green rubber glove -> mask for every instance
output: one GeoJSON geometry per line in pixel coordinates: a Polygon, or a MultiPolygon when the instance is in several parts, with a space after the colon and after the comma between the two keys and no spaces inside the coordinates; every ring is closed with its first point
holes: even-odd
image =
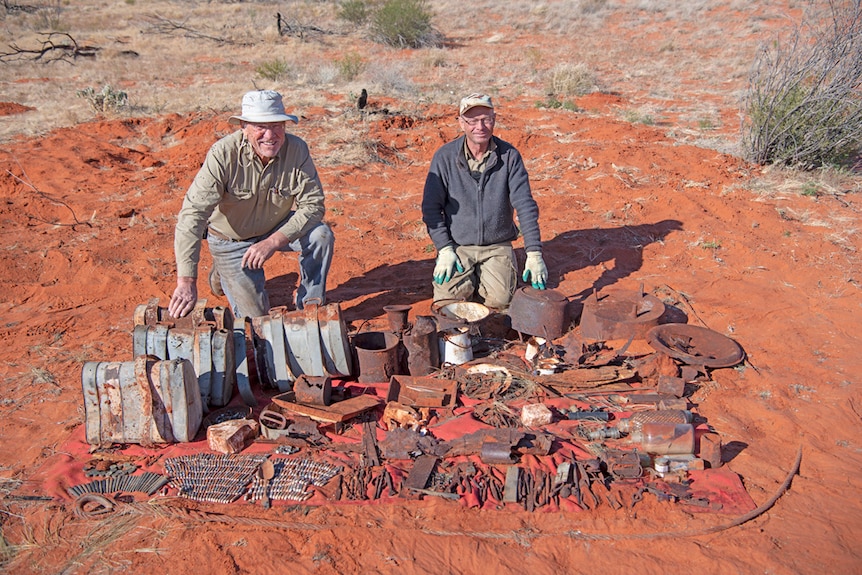
{"type": "Polygon", "coordinates": [[[522,277],[523,281],[527,282],[531,282],[532,287],[537,289],[544,290],[548,275],[548,271],[543,259],[541,252],[534,251],[527,253],[525,268],[522,277]]]}
{"type": "Polygon", "coordinates": [[[440,285],[449,281],[454,273],[455,269],[459,272],[463,272],[464,269],[453,247],[451,246],[446,246],[439,251],[433,273],[434,282],[440,285]]]}

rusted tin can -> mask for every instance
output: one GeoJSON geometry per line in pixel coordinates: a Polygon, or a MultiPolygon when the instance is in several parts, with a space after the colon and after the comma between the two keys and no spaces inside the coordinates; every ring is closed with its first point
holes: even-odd
{"type": "Polygon", "coordinates": [[[86,362],[82,369],[82,385],[84,400],[86,439],[90,445],[104,445],[114,443],[134,443],[143,445],[192,441],[200,427],[203,415],[200,393],[191,360],[186,359],[162,360],[153,356],[144,355],[128,362],[86,362]]]}
{"type": "Polygon", "coordinates": [[[294,392],[297,403],[312,405],[326,406],[330,405],[332,389],[331,378],[324,376],[314,376],[302,375],[294,381],[294,392]]]}
{"type": "Polygon", "coordinates": [[[399,349],[400,341],[396,333],[375,331],[359,333],[353,336],[353,346],[355,350],[359,371],[359,382],[367,383],[372,382],[388,382],[391,376],[401,374],[399,349]]]}
{"type": "Polygon", "coordinates": [[[564,334],[568,299],[559,292],[551,289],[539,290],[528,286],[517,289],[509,307],[512,328],[520,333],[542,337],[551,340],[559,338],[564,334]]]}

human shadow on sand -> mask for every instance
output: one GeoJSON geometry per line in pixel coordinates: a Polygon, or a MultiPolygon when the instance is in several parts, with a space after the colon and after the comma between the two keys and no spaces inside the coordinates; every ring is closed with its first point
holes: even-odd
{"type": "MultiPolygon", "coordinates": [[[[543,243],[543,255],[549,271],[548,288],[557,288],[566,274],[593,266],[601,267],[602,272],[599,278],[576,293],[564,293],[576,307],[594,290],[599,291],[637,272],[643,266],[643,250],[649,244],[663,241],[672,232],[682,230],[682,223],[677,220],[664,220],[651,224],[629,225],[612,228],[593,228],[563,232],[543,243]]],[[[409,260],[397,263],[377,266],[327,291],[327,301],[331,303],[348,301],[370,295],[366,300],[342,310],[347,321],[382,316],[384,305],[410,305],[434,297],[431,282],[435,258],[421,260],[409,260]]],[[[296,272],[268,279],[267,284],[272,305],[285,305],[277,302],[292,302],[298,279],[296,272]]],[[[522,248],[516,251],[519,274],[523,268],[525,256],[522,248]]]]}

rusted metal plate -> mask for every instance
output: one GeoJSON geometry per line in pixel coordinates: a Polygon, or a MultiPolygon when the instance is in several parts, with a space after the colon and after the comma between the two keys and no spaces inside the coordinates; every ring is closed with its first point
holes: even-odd
{"type": "Polygon", "coordinates": [[[394,375],[390,378],[389,388],[387,394],[387,402],[394,401],[412,407],[447,408],[454,407],[456,402],[458,381],[454,380],[443,379],[426,376],[416,376],[394,375]]]}
{"type": "Polygon", "coordinates": [[[329,406],[310,406],[297,403],[294,392],[288,392],[274,396],[271,401],[286,410],[305,415],[317,421],[332,423],[340,423],[378,406],[381,401],[379,397],[368,395],[361,395],[333,403],[329,406]]]}
{"type": "Polygon", "coordinates": [[[657,325],[665,310],[665,305],[656,297],[638,290],[630,291],[618,290],[605,293],[594,293],[584,301],[580,324],[581,335],[586,338],[600,340],[629,339],[629,338],[644,339],[648,331],[657,325]]]}
{"type": "Polygon", "coordinates": [[[719,333],[707,328],[685,324],[676,324],[672,323],[658,326],[650,330],[647,336],[647,340],[651,347],[687,364],[716,368],[725,367],[731,367],[738,364],[744,360],[745,354],[741,346],[733,340],[719,333]]]}
{"type": "Polygon", "coordinates": [[[428,483],[429,479],[439,459],[435,456],[429,455],[421,455],[416,459],[410,472],[404,481],[404,486],[410,489],[424,489],[428,483]]]}

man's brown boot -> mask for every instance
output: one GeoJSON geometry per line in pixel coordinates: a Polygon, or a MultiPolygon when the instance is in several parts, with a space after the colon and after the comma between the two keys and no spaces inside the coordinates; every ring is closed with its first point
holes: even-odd
{"type": "Polygon", "coordinates": [[[220,281],[220,277],[218,273],[217,268],[213,266],[209,274],[208,279],[211,292],[216,296],[220,297],[225,295],[221,285],[220,281]]]}

